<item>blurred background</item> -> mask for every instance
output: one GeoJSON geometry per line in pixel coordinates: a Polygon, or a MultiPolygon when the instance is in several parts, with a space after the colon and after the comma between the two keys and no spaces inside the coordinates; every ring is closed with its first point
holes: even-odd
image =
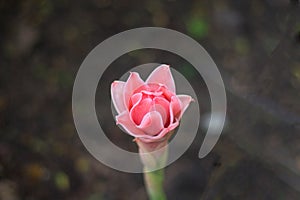
{"type": "Polygon", "coordinates": [[[73,123],[71,104],[72,88],[76,73],[87,54],[102,41],[119,32],[138,27],[153,26],[164,27],[176,30],[188,35],[200,43],[215,61],[222,75],[227,92],[228,106],[226,125],[219,141],[210,154],[202,160],[198,159],[198,152],[207,127],[206,120],[210,113],[210,101],[205,83],[187,62],[170,53],[157,50],[141,50],[132,52],[122,56],[113,63],[101,79],[103,87],[97,91],[96,101],[99,121],[104,126],[112,128],[108,135],[111,140],[123,148],[136,151],[136,146],[131,137],[123,133],[114,124],[112,114],[102,111],[101,96],[109,96],[109,86],[112,81],[122,76],[114,67],[128,70],[135,66],[151,62],[170,64],[185,76],[196,89],[201,111],[201,118],[199,132],[193,144],[181,158],[166,168],[165,190],[169,199],[258,200],[262,199],[279,200],[300,200],[300,28],[299,5],[297,0],[209,1],[150,0],[146,1],[120,0],[91,0],[87,1],[47,0],[8,1],[0,0],[0,200],[36,200],[40,199],[93,200],[112,200],[147,199],[141,174],[129,174],[110,169],[93,158],[84,147],[79,138],[73,123]]]}

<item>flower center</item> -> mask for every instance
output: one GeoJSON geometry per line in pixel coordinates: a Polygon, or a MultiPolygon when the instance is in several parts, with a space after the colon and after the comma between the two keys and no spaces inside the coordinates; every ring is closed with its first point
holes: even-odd
{"type": "Polygon", "coordinates": [[[136,89],[130,99],[129,106],[129,110],[131,113],[132,118],[135,123],[135,124],[139,125],[143,119],[144,116],[148,113],[152,111],[156,111],[159,112],[162,118],[164,126],[167,127],[170,122],[170,111],[169,113],[171,97],[175,95],[175,94],[168,90],[164,85],[154,84],[153,83],[151,84],[144,85],[136,89]]]}

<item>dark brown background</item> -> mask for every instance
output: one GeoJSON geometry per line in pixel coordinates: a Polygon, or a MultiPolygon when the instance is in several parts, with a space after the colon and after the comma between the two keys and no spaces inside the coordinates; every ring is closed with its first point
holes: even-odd
{"type": "MultiPolygon", "coordinates": [[[[207,50],[218,66],[224,79],[228,100],[227,125],[219,141],[211,153],[206,158],[199,160],[197,154],[206,129],[202,124],[195,142],[181,158],[166,169],[165,189],[169,199],[212,199],[239,200],[256,199],[295,200],[300,198],[300,105],[300,22],[298,1],[278,0],[226,1],[166,1],[96,0],[84,1],[49,0],[7,1],[1,0],[0,6],[0,199],[6,200],[65,199],[69,200],[124,199],[147,199],[141,174],[129,174],[116,171],[101,164],[88,153],[79,139],[73,123],[71,105],[72,86],[78,69],[85,56],[99,43],[112,35],[128,29],[147,26],[159,26],[173,29],[189,35],[200,43],[207,50]]],[[[169,53],[151,50],[133,52],[118,59],[110,67],[131,67],[149,62],[168,63],[177,68],[195,86],[200,97],[201,116],[210,111],[209,99],[205,85],[190,66],[169,53]]],[[[114,142],[125,148],[136,150],[135,144],[131,142],[132,138],[122,133],[115,126],[109,136],[114,142]]],[[[97,108],[99,117],[110,126],[114,124],[110,113],[101,113],[102,104],[98,102],[97,108]]],[[[118,74],[112,72],[101,79],[108,86],[118,74]]],[[[109,96],[109,91],[107,86],[96,94],[109,96]]]]}

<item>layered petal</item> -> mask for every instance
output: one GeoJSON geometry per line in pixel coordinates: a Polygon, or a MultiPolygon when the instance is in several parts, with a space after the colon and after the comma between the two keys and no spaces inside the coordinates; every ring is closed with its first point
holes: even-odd
{"type": "Polygon", "coordinates": [[[124,99],[123,94],[125,83],[126,82],[118,81],[114,81],[111,85],[111,96],[113,104],[118,114],[119,114],[126,110],[123,99],[124,99]]]}
{"type": "Polygon", "coordinates": [[[193,101],[192,97],[188,95],[177,95],[177,96],[181,103],[181,106],[180,110],[181,110],[179,118],[180,119],[185,111],[189,105],[191,101],[193,101]]]}
{"type": "Polygon", "coordinates": [[[124,113],[119,114],[116,118],[116,122],[124,128],[127,133],[135,137],[140,137],[144,135],[145,135],[143,131],[137,128],[135,124],[131,121],[129,114],[127,111],[122,112],[124,113]]]}
{"type": "Polygon", "coordinates": [[[169,102],[165,99],[161,97],[156,97],[153,99],[154,105],[152,109],[157,111],[161,114],[164,126],[166,126],[167,122],[168,124],[170,120],[169,117],[170,119],[169,110],[169,102]]]}
{"type": "Polygon", "coordinates": [[[153,136],[158,134],[164,127],[163,121],[161,116],[159,112],[155,111],[150,111],[152,112],[147,113],[144,117],[140,125],[136,127],[138,128],[148,135],[149,135],[153,136]]]}
{"type": "Polygon", "coordinates": [[[146,81],[147,84],[155,83],[157,84],[161,84],[165,85],[168,89],[174,93],[175,93],[175,83],[173,77],[171,73],[170,68],[168,65],[163,64],[158,67],[151,73],[146,81]]]}
{"type": "Polygon", "coordinates": [[[156,140],[159,139],[160,139],[164,137],[169,133],[175,129],[179,124],[179,122],[180,121],[176,120],[174,122],[170,124],[167,128],[164,128],[156,137],[152,138],[156,140]]]}
{"type": "Polygon", "coordinates": [[[137,93],[137,94],[132,95],[130,99],[129,106],[129,110],[135,105],[139,103],[142,99],[142,95],[143,96],[141,93],[137,93]]]}
{"type": "Polygon", "coordinates": [[[169,127],[162,129],[157,135],[153,136],[147,136],[149,135],[143,136],[139,136],[138,138],[144,142],[149,143],[155,142],[159,142],[167,139],[169,138],[165,138],[170,136],[168,134],[172,135],[171,131],[172,131],[179,125],[179,121],[177,120],[175,120],[175,122],[169,125],[169,127]]]}
{"type": "Polygon", "coordinates": [[[124,104],[127,109],[128,109],[130,97],[133,95],[134,90],[135,90],[141,86],[145,84],[143,80],[140,77],[138,73],[134,72],[132,73],[131,73],[129,77],[124,86],[124,104]]]}
{"type": "Polygon", "coordinates": [[[141,125],[140,124],[144,116],[150,111],[153,104],[151,99],[149,98],[145,98],[138,103],[134,105],[130,111],[130,117],[133,122],[137,125],[141,125]]]}
{"type": "Polygon", "coordinates": [[[179,117],[181,110],[181,105],[180,101],[177,96],[173,96],[171,99],[169,111],[170,113],[170,124],[173,123],[176,118],[179,119],[179,117]]]}

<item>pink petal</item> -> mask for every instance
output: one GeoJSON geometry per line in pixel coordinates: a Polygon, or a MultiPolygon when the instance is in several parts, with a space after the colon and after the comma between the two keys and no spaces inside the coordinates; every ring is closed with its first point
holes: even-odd
{"type": "Polygon", "coordinates": [[[150,98],[146,98],[142,100],[139,103],[134,105],[130,111],[130,117],[132,120],[136,125],[140,125],[141,122],[144,116],[150,111],[153,104],[151,99],[150,98]]]}
{"type": "Polygon", "coordinates": [[[150,111],[152,112],[147,113],[144,117],[140,125],[138,126],[137,127],[145,133],[149,135],[155,135],[159,133],[164,127],[163,121],[161,116],[159,112],[155,111],[150,111]]]}
{"type": "Polygon", "coordinates": [[[159,90],[161,86],[158,84],[146,84],[144,85],[143,85],[135,90],[135,93],[138,93],[144,91],[149,92],[151,92],[149,93],[154,92],[159,90]]]}
{"type": "Polygon", "coordinates": [[[170,109],[169,107],[170,115],[170,124],[172,124],[176,118],[178,119],[180,118],[178,118],[181,112],[181,103],[177,96],[172,96],[170,104],[170,109]]]}
{"type": "Polygon", "coordinates": [[[169,101],[171,101],[172,96],[176,95],[174,94],[176,93],[172,92],[166,88],[167,87],[162,85],[160,88],[163,93],[162,95],[169,101]]]}
{"type": "Polygon", "coordinates": [[[127,109],[129,105],[129,102],[130,98],[133,94],[134,90],[135,90],[141,86],[145,84],[143,80],[140,77],[138,73],[134,72],[132,73],[131,73],[126,83],[125,82],[124,91],[124,104],[127,109]]]}
{"type": "Polygon", "coordinates": [[[139,103],[142,99],[142,95],[143,96],[141,93],[137,93],[133,95],[132,95],[130,99],[129,105],[128,109],[129,107],[129,110],[135,105],[139,103]]]}
{"type": "Polygon", "coordinates": [[[112,101],[117,112],[119,114],[126,110],[123,99],[124,99],[123,95],[123,91],[125,83],[126,82],[118,81],[114,81],[111,85],[111,95],[112,101]]]}
{"type": "Polygon", "coordinates": [[[169,102],[164,98],[160,97],[156,97],[152,100],[154,101],[154,106],[153,110],[154,110],[158,111],[161,115],[163,120],[164,125],[166,125],[167,122],[168,124],[170,120],[169,118],[170,114],[169,116],[169,102]]]}
{"type": "Polygon", "coordinates": [[[165,138],[169,132],[173,130],[179,125],[179,121],[177,119],[174,123],[170,124],[171,125],[167,128],[162,129],[160,133],[159,133],[155,136],[150,137],[148,136],[143,136],[139,137],[142,141],[147,142],[157,142],[163,140],[165,140],[164,136],[165,138]]]}
{"type": "Polygon", "coordinates": [[[173,130],[179,125],[179,121],[177,120],[175,120],[175,122],[170,124],[169,127],[165,128],[164,131],[161,132],[159,136],[162,137],[168,133],[173,130]]]}
{"type": "Polygon", "coordinates": [[[116,118],[117,124],[119,124],[125,129],[127,133],[135,137],[139,137],[144,135],[143,131],[142,131],[136,127],[136,126],[131,120],[127,111],[122,112],[124,113],[119,114],[116,118]]]}
{"type": "Polygon", "coordinates": [[[151,83],[162,84],[166,85],[167,88],[171,91],[175,93],[175,85],[173,77],[171,73],[170,68],[168,65],[163,64],[158,67],[151,73],[146,81],[147,84],[151,83]]]}
{"type": "Polygon", "coordinates": [[[189,105],[191,101],[193,101],[192,97],[188,95],[177,95],[177,96],[181,103],[181,112],[179,118],[180,119],[185,111],[189,105]]]}
{"type": "Polygon", "coordinates": [[[141,92],[144,94],[148,95],[159,96],[160,96],[164,93],[161,91],[155,92],[142,90],[141,92]]]}

